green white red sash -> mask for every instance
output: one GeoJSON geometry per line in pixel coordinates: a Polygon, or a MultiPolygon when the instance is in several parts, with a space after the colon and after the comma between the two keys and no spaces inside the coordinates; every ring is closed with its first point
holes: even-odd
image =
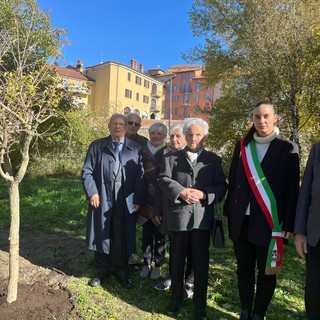
{"type": "Polygon", "coordinates": [[[256,148],[256,143],[253,139],[247,146],[244,146],[244,139],[241,139],[240,143],[241,149],[242,160],[247,178],[254,195],[272,230],[272,236],[269,247],[265,273],[268,274],[275,274],[279,273],[282,264],[284,251],[283,247],[282,228],[279,223],[276,199],[264,174],[259,161],[256,148]]]}

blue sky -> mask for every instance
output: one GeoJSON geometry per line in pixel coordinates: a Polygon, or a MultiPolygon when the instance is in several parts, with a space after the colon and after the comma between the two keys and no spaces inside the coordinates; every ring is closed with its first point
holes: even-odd
{"type": "Polygon", "coordinates": [[[51,11],[51,21],[55,28],[66,28],[71,45],[63,48],[64,59],[59,61],[60,66],[75,65],[78,59],[82,60],[85,67],[94,65],[111,60],[130,65],[130,60],[134,59],[143,64],[146,70],[157,67],[167,71],[169,66],[187,63],[181,58],[182,53],[201,43],[202,39],[193,36],[189,23],[189,17],[188,12],[191,8],[193,0],[164,0],[160,1],[146,0],[90,0],[38,0],[41,10],[51,11]]]}

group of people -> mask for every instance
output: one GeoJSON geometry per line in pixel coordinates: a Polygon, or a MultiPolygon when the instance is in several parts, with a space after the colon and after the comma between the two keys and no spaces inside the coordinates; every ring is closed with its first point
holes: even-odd
{"type": "Polygon", "coordinates": [[[320,319],[320,243],[320,215],[318,211],[320,184],[317,180],[317,175],[320,171],[320,162],[317,157],[320,152],[320,143],[314,145],[311,151],[299,194],[299,158],[297,145],[283,137],[276,126],[277,116],[274,105],[267,101],[260,101],[253,107],[253,124],[246,135],[236,143],[230,167],[228,183],[222,167],[220,157],[203,147],[208,134],[208,123],[200,118],[188,120],[169,128],[170,146],[166,145],[167,127],[161,123],[153,123],[149,129],[149,139],[138,134],[141,124],[141,118],[132,112],[128,115],[114,114],[110,119],[108,127],[111,135],[92,142],[88,150],[82,172],[83,185],[89,202],[86,239],[88,248],[94,251],[96,275],[88,284],[98,286],[113,273],[122,286],[128,289],[133,287],[129,274],[128,262],[133,261],[136,249],[136,222],[142,226],[142,243],[143,265],[139,276],[158,280],[162,274],[162,266],[165,261],[166,242],[169,242],[169,275],[154,287],[158,289],[171,289],[171,295],[167,310],[167,314],[177,314],[185,297],[186,289],[192,289],[195,312],[195,319],[206,319],[209,261],[210,231],[214,222],[214,204],[222,202],[226,195],[223,214],[227,217],[229,236],[233,242],[237,266],[238,287],[241,309],[240,320],[258,320],[264,318],[276,287],[277,276],[283,262],[284,246],[291,233],[295,232],[295,243],[297,251],[306,260],[307,270],[305,298],[308,320],[320,319]]]}

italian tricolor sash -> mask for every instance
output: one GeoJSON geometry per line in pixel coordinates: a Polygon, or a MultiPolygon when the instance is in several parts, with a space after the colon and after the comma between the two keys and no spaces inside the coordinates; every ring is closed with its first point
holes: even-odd
{"type": "Polygon", "coordinates": [[[269,247],[265,273],[269,275],[280,273],[280,268],[282,264],[284,251],[283,247],[282,228],[279,223],[276,200],[268,182],[264,174],[259,161],[256,148],[256,142],[252,139],[250,143],[246,146],[244,146],[244,139],[241,139],[240,144],[241,148],[242,160],[247,178],[254,195],[258,202],[272,230],[272,236],[269,247]]]}

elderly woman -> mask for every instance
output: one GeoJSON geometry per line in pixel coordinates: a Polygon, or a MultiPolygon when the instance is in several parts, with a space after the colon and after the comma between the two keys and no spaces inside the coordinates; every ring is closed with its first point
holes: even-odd
{"type": "Polygon", "coordinates": [[[157,181],[160,165],[165,153],[169,151],[166,147],[165,143],[165,139],[167,135],[167,127],[161,123],[153,123],[149,129],[149,140],[143,151],[143,164],[145,172],[146,190],[146,196],[145,205],[140,208],[140,215],[143,217],[138,218],[138,221],[142,222],[142,248],[144,260],[144,265],[139,275],[144,278],[148,276],[150,272],[150,278],[154,280],[159,278],[161,274],[161,266],[163,265],[165,257],[165,236],[158,230],[161,223],[159,216],[153,212],[156,210],[160,210],[160,208],[155,208],[155,195],[161,192],[158,186],[157,181]],[[155,266],[151,272],[151,269],[153,258],[155,266]]]}
{"type": "Polygon", "coordinates": [[[195,306],[195,319],[204,319],[206,315],[206,298],[208,282],[210,232],[214,219],[213,204],[223,199],[227,186],[225,176],[221,164],[221,159],[215,154],[204,149],[203,144],[208,134],[208,125],[203,119],[190,119],[184,125],[183,130],[187,143],[187,147],[165,157],[162,163],[158,179],[159,186],[167,197],[168,230],[170,231],[171,243],[171,277],[172,281],[171,288],[172,296],[166,311],[170,314],[177,313],[183,300],[183,287],[184,269],[188,248],[190,247],[193,261],[194,279],[194,294],[193,299],[195,306]]]}
{"type": "MultiPolygon", "coordinates": [[[[170,127],[169,132],[170,143],[169,147],[170,151],[167,154],[175,152],[178,150],[182,150],[187,144],[185,137],[183,133],[183,129],[184,123],[180,122],[170,127]]],[[[190,249],[188,249],[187,264],[185,274],[184,294],[184,298],[190,298],[193,294],[193,289],[194,277],[192,267],[192,261],[190,249]]],[[[167,215],[165,209],[167,200],[166,196],[161,193],[157,200],[161,201],[160,207],[161,205],[162,210],[158,211],[161,221],[160,231],[164,234],[168,235],[167,220],[167,215]]],[[[158,290],[169,290],[171,286],[171,275],[170,277],[171,269],[171,254],[169,254],[169,276],[162,281],[156,284],[155,287],[158,290]]],[[[169,246],[169,251],[171,251],[171,246],[169,246]]],[[[169,242],[170,240],[170,234],[169,236],[169,242]]]]}

